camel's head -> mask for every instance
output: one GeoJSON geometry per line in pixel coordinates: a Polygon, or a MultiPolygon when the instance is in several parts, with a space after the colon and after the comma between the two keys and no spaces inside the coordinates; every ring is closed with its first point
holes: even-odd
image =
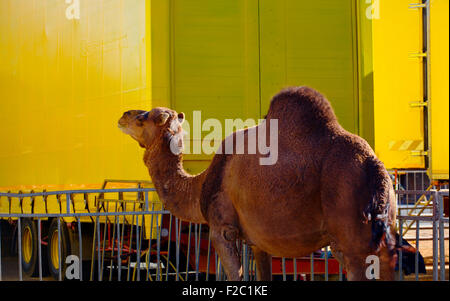
{"type": "Polygon", "coordinates": [[[156,108],[150,111],[133,110],[125,112],[117,124],[124,133],[129,135],[137,141],[141,147],[148,149],[162,143],[168,143],[172,152],[176,155],[180,154],[183,148],[183,131],[181,126],[185,119],[184,113],[178,113],[172,110],[165,108],[156,108]]]}

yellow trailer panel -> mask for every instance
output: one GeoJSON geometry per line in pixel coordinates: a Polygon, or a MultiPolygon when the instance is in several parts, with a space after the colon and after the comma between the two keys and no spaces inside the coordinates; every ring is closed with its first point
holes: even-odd
{"type": "Polygon", "coordinates": [[[412,0],[382,0],[376,2],[380,5],[378,16],[374,16],[373,23],[373,54],[374,76],[374,104],[375,150],[380,159],[385,163],[386,167],[402,169],[413,168],[425,168],[425,158],[421,156],[415,156],[413,151],[424,151],[424,130],[423,109],[412,107],[411,103],[423,101],[424,95],[423,58],[417,55],[423,51],[422,13],[420,9],[409,9],[412,0]]]}
{"type": "Polygon", "coordinates": [[[148,172],[140,159],[142,152],[131,139],[120,133],[115,125],[121,113],[131,108],[151,108],[151,82],[150,61],[147,57],[151,44],[147,1],[137,0],[103,1],[80,1],[79,20],[65,0],[0,0],[0,79],[2,86],[0,90],[0,110],[2,114],[0,133],[2,144],[0,151],[0,184],[2,191],[13,189],[52,189],[56,190],[86,188],[98,188],[105,178],[132,179],[148,179],[148,172]]]}
{"type": "Polygon", "coordinates": [[[430,175],[433,180],[449,180],[449,1],[445,0],[431,0],[431,13],[430,17],[431,23],[431,59],[431,68],[430,123],[430,154],[431,158],[430,163],[430,175]]]}

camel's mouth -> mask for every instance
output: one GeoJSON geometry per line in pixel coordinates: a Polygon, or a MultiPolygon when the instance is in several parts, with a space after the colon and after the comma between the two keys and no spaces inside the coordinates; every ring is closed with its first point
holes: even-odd
{"type": "Polygon", "coordinates": [[[129,112],[125,112],[123,116],[118,120],[118,127],[122,132],[126,134],[130,134],[129,127],[129,126],[131,115],[129,112]]]}
{"type": "Polygon", "coordinates": [[[118,127],[123,133],[128,134],[129,134],[128,128],[127,124],[124,124],[119,121],[118,123],[118,127]]]}

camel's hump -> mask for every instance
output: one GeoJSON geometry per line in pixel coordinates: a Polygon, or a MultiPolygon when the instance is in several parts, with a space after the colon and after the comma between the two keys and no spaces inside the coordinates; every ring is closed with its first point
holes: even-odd
{"type": "Polygon", "coordinates": [[[322,124],[327,124],[331,122],[337,122],[336,116],[330,103],[325,96],[313,88],[303,86],[301,87],[291,87],[283,90],[273,97],[267,117],[271,119],[292,119],[304,125],[316,126],[322,124]]]}

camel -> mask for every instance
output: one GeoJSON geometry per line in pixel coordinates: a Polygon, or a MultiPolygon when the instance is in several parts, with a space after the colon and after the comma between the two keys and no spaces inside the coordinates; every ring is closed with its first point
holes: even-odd
{"type": "MultiPolygon", "coordinates": [[[[174,215],[185,221],[208,224],[212,242],[221,259],[228,281],[242,281],[240,258],[235,241],[241,239],[251,247],[257,264],[257,280],[270,281],[272,256],[295,258],[306,256],[323,247],[330,246],[332,253],[345,268],[348,280],[367,280],[368,256],[375,255],[379,258],[380,280],[393,280],[396,261],[396,247],[394,225],[396,214],[396,203],[390,178],[384,166],[366,141],[342,128],[328,100],[320,93],[310,87],[292,87],[282,91],[273,98],[265,121],[255,127],[243,130],[245,137],[260,127],[265,127],[270,134],[270,120],[278,120],[278,161],[273,165],[260,165],[259,159],[267,154],[241,154],[217,152],[207,170],[198,175],[189,175],[183,168],[182,146],[182,125],[185,115],[166,108],[155,108],[150,111],[137,110],[125,112],[119,122],[119,128],[134,139],[145,149],[144,160],[159,196],[166,208],[174,215]],[[173,151],[174,140],[180,150],[173,151]]],[[[222,142],[236,137],[237,131],[222,142]]]]}

